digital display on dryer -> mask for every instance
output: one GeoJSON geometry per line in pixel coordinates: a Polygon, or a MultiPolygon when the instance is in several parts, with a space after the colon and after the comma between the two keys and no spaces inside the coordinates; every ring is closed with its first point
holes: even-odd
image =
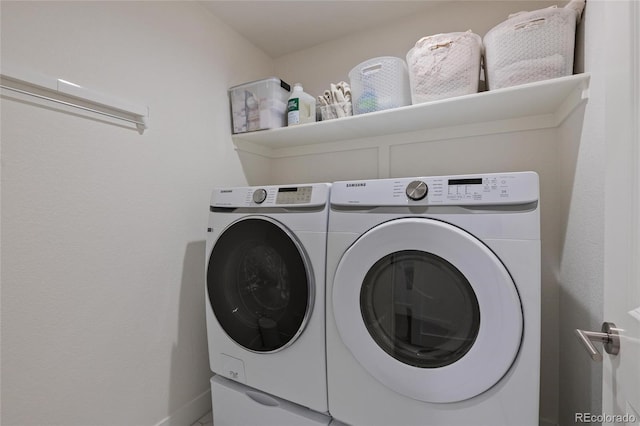
{"type": "Polygon", "coordinates": [[[467,185],[482,184],[482,178],[463,178],[461,179],[449,179],[448,181],[448,185],[467,185]]]}
{"type": "Polygon", "coordinates": [[[302,186],[298,187],[284,187],[278,188],[278,192],[276,198],[276,205],[285,204],[305,204],[311,202],[312,190],[312,186],[302,186]]]}

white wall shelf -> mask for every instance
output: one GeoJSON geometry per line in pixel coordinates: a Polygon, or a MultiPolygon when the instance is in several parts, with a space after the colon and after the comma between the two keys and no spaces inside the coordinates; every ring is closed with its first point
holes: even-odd
{"type": "Polygon", "coordinates": [[[585,73],[549,80],[426,103],[338,119],[275,129],[232,135],[236,149],[272,158],[341,151],[371,147],[388,147],[392,145],[482,135],[558,127],[570,113],[587,100],[590,74],[585,73]]]}

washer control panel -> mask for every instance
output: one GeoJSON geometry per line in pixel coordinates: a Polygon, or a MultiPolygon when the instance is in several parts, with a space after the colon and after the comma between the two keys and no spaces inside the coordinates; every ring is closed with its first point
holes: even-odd
{"type": "Polygon", "coordinates": [[[539,197],[538,182],[538,175],[534,172],[516,172],[488,174],[406,178],[343,182],[333,183],[331,199],[332,204],[339,205],[394,206],[401,205],[486,205],[509,204],[524,204],[537,201],[539,197]]]}
{"type": "Polygon", "coordinates": [[[318,206],[327,204],[329,196],[330,184],[307,184],[309,185],[283,186],[247,187],[225,188],[218,188],[213,190],[211,200],[211,207],[231,207],[235,208],[246,207],[277,207],[300,206],[318,206]]]}
{"type": "Polygon", "coordinates": [[[414,180],[409,183],[406,188],[405,192],[408,198],[412,200],[417,201],[423,199],[427,195],[428,191],[428,186],[424,181],[420,180],[414,180]]]}

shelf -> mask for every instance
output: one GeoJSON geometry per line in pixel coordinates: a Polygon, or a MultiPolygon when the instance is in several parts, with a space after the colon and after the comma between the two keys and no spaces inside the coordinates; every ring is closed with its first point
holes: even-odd
{"type": "Polygon", "coordinates": [[[426,103],[343,118],[282,128],[238,134],[232,136],[236,149],[272,158],[339,151],[443,139],[557,127],[566,119],[568,115],[588,98],[589,73],[564,77],[426,103]]]}

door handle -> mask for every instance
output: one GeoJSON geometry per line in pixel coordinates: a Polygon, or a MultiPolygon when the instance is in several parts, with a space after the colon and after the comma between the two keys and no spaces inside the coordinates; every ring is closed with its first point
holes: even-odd
{"type": "Polygon", "coordinates": [[[586,331],[578,329],[574,330],[578,339],[583,345],[585,349],[593,360],[597,362],[601,362],[603,358],[602,355],[593,344],[593,342],[602,342],[604,348],[607,353],[615,356],[619,353],[620,347],[620,339],[618,331],[614,323],[604,322],[602,325],[601,332],[586,331]]]}

